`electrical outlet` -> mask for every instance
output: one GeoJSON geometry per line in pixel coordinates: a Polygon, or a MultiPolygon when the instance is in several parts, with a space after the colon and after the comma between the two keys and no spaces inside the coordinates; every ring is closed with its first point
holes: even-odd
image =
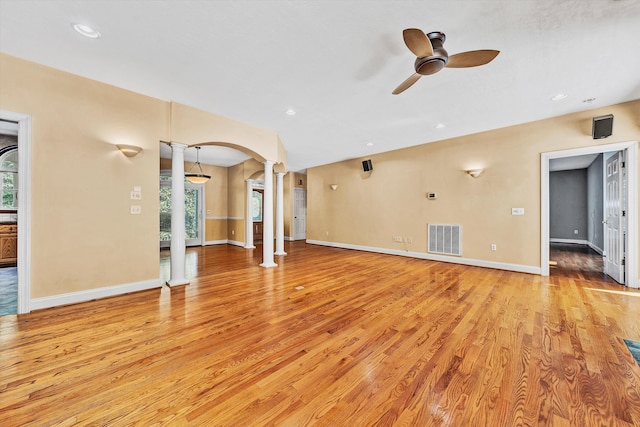
{"type": "Polygon", "coordinates": [[[497,249],[497,245],[495,244],[491,244],[491,251],[496,251],[497,249]]]}
{"type": "Polygon", "coordinates": [[[134,215],[141,214],[141,206],[137,205],[131,205],[130,208],[130,214],[134,215]]]}
{"type": "Polygon", "coordinates": [[[579,230],[577,229],[575,229],[574,232],[575,235],[578,235],[579,234],[579,230]]]}
{"type": "Polygon", "coordinates": [[[393,236],[392,239],[395,242],[403,242],[403,238],[400,236],[393,236]]]}
{"type": "Polygon", "coordinates": [[[235,234],[235,230],[231,230],[231,234],[234,235],[235,234]]]}
{"type": "Polygon", "coordinates": [[[142,199],[141,192],[139,191],[131,191],[130,194],[130,199],[133,200],[140,200],[142,199]]]}

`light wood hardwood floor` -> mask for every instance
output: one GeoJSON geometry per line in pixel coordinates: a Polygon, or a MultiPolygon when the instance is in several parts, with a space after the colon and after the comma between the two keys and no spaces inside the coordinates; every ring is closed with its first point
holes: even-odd
{"type": "MultiPolygon", "coordinates": [[[[576,273],[545,277],[296,243],[286,244],[287,257],[277,257],[279,268],[261,269],[261,251],[225,246],[188,249],[187,271],[194,276],[190,285],[142,292],[17,316],[0,316],[0,424],[4,426],[57,426],[80,425],[111,426],[193,425],[214,426],[375,426],[640,426],[640,369],[622,342],[624,338],[640,341],[640,294],[605,280],[586,280],[576,273]]],[[[168,252],[162,252],[163,276],[168,268],[168,252]]]]}

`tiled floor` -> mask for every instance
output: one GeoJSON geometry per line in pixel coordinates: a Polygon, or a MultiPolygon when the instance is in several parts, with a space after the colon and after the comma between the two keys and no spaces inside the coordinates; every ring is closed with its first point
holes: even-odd
{"type": "Polygon", "coordinates": [[[6,267],[4,268],[0,268],[0,315],[15,314],[17,313],[17,296],[18,292],[17,267],[6,267]]]}

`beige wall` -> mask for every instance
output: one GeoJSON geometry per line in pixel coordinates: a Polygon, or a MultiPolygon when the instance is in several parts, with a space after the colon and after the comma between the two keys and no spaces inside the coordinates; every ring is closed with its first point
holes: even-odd
{"type": "Polygon", "coordinates": [[[245,241],[244,219],[245,213],[245,199],[246,185],[244,175],[244,163],[230,167],[228,171],[228,214],[229,218],[228,225],[228,238],[234,241],[241,242],[245,241]]]}
{"type": "Polygon", "coordinates": [[[372,156],[374,169],[371,173],[361,172],[361,158],[308,169],[307,239],[426,253],[427,243],[427,223],[458,223],[463,225],[463,258],[540,267],[540,153],[602,144],[640,140],[640,101],[627,103],[423,145],[372,156]],[[605,140],[594,141],[591,136],[591,117],[610,113],[615,115],[614,134],[605,140]],[[481,177],[473,179],[463,170],[479,167],[487,169],[481,177]],[[511,207],[525,207],[525,216],[511,216],[511,207]],[[411,243],[392,242],[392,236],[410,237],[411,243]],[[437,200],[426,200],[426,192],[436,192],[437,200]],[[330,191],[329,184],[339,184],[338,191],[330,191]],[[497,252],[490,251],[490,244],[497,244],[497,252]]]}
{"type": "Polygon", "coordinates": [[[0,109],[32,115],[31,256],[31,297],[36,298],[89,289],[155,279],[159,278],[158,233],[159,225],[158,208],[159,140],[166,138],[168,103],[4,55],[0,55],[0,109]],[[129,214],[130,192],[135,185],[142,188],[142,200],[134,202],[142,207],[142,215],[129,214]],[[142,146],[145,151],[133,158],[127,158],[114,147],[118,143],[142,146]]]}
{"type": "Polygon", "coordinates": [[[227,235],[228,231],[227,229],[229,220],[225,218],[221,218],[211,219],[207,218],[205,224],[205,242],[225,241],[228,239],[227,235]]]}
{"type": "MultiPolygon", "coordinates": [[[[159,199],[159,167],[170,168],[170,163],[159,161],[159,142],[172,140],[189,144],[209,141],[209,137],[222,136],[230,144],[242,144],[251,139],[250,148],[273,160],[286,162],[286,154],[276,133],[183,106],[172,121],[171,103],[152,98],[0,53],[0,109],[31,115],[32,183],[31,187],[30,268],[31,299],[41,298],[120,285],[159,281],[159,199]],[[127,158],[114,147],[119,143],[141,146],[145,150],[136,157],[127,158]],[[131,202],[130,193],[134,186],[142,188],[142,200],[131,202]],[[130,215],[129,210],[131,204],[141,205],[141,215],[130,215]],[[207,141],[196,141],[201,136],[207,141]]],[[[244,230],[227,217],[244,217],[244,186],[237,192],[229,181],[234,172],[212,166],[202,165],[214,178],[206,186],[206,204],[212,218],[206,236],[212,240],[226,239],[226,229],[235,229],[235,240],[244,241],[244,230]]]]}
{"type": "Polygon", "coordinates": [[[286,151],[276,132],[256,127],[231,119],[210,113],[188,106],[173,102],[171,102],[171,141],[191,145],[200,144],[209,142],[238,149],[261,161],[270,160],[281,164],[281,167],[286,168],[286,151]]]}

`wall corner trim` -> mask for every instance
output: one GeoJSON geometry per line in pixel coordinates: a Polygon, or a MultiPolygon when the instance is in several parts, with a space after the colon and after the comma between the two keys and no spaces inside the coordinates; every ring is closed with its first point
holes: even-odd
{"type": "Polygon", "coordinates": [[[44,297],[31,299],[30,304],[31,310],[41,309],[83,302],[140,291],[157,288],[161,288],[162,284],[160,278],[155,279],[99,288],[92,289],[44,297]]]}

